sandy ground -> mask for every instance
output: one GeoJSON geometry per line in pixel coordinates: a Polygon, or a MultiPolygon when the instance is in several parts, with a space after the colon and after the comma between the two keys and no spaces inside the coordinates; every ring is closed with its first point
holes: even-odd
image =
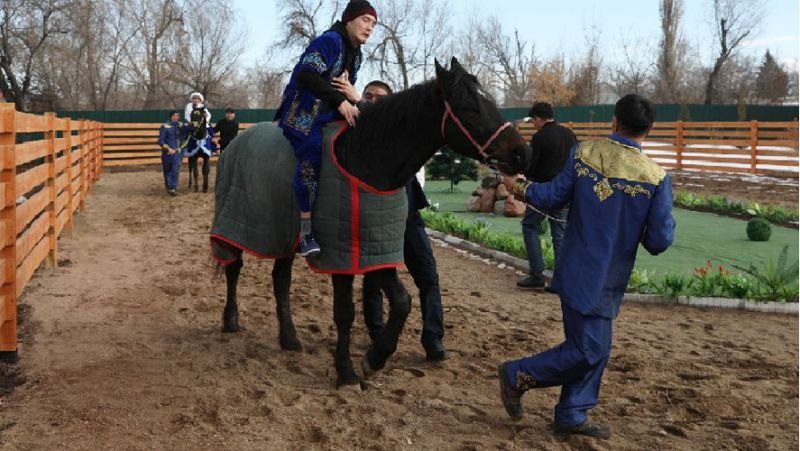
{"type": "MultiPolygon", "coordinates": [[[[420,320],[417,301],[396,355],[365,390],[335,390],[332,354],[334,339],[330,282],[296,262],[293,288],[295,320],[305,350],[295,353],[281,352],[277,343],[277,327],[268,275],[272,262],[246,259],[239,293],[245,332],[230,336],[219,332],[225,285],[214,277],[207,244],[212,204],[211,194],[182,193],[178,198],[166,198],[158,172],[106,174],[95,187],[73,239],[61,239],[61,266],[54,272],[41,269],[23,295],[25,329],[18,368],[0,367],[7,388],[15,380],[23,382],[0,403],[0,449],[204,449],[225,447],[235,449],[798,449],[798,323],[795,317],[626,304],[616,324],[614,350],[594,416],[610,422],[616,433],[609,441],[555,438],[548,428],[558,389],[529,392],[524,399],[527,417],[517,424],[508,419],[499,402],[495,366],[498,361],[531,353],[557,343],[563,337],[557,297],[515,291],[515,273],[463,257],[450,249],[435,249],[441,272],[450,359],[442,364],[425,363],[419,342],[420,320]]],[[[359,358],[369,342],[358,310],[353,352],[359,358]]]]}

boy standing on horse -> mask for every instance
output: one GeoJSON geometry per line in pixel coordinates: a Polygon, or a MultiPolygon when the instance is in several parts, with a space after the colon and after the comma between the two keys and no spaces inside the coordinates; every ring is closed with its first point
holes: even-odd
{"type": "Polygon", "coordinates": [[[301,213],[301,230],[300,255],[304,257],[319,253],[320,249],[312,230],[312,210],[317,191],[323,143],[322,130],[325,125],[343,117],[351,127],[355,125],[359,110],[353,105],[361,99],[358,92],[353,89],[362,60],[361,46],[367,42],[377,22],[377,13],[367,0],[352,0],[347,5],[339,22],[335,23],[330,29],[312,41],[293,70],[290,80],[284,91],[281,104],[276,114],[276,119],[285,136],[293,147],[297,161],[294,184],[295,193],[301,213]]]}
{"type": "Polygon", "coordinates": [[[159,138],[158,143],[162,151],[162,167],[164,175],[166,189],[169,195],[176,196],[179,178],[179,173],[183,155],[181,147],[186,131],[184,126],[179,120],[179,115],[178,111],[171,111],[169,121],[161,125],[159,133],[159,138]]]}
{"type": "Polygon", "coordinates": [[[675,222],[672,213],[671,177],[656,163],[642,153],[641,145],[653,126],[656,111],[650,101],[638,95],[626,95],[615,106],[612,135],[608,139],[587,141],[575,147],[568,158],[566,167],[549,183],[520,183],[508,175],[503,180],[511,192],[543,212],[557,211],[570,203],[568,224],[560,257],[556,262],[553,285],[561,300],[565,341],[560,345],[527,358],[506,362],[498,366],[501,398],[507,412],[514,420],[523,417],[521,397],[529,389],[562,386],[559,402],[555,409],[554,430],[560,434],[577,434],[606,438],[612,433],[608,426],[588,420],[587,412],[597,404],[603,371],[610,357],[612,342],[612,324],[619,311],[640,243],[653,256],[662,253],[671,245],[674,237],[675,222]]]}

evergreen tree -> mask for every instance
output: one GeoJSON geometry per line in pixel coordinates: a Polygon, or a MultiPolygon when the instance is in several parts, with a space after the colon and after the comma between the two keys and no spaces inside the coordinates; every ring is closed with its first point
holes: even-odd
{"type": "Polygon", "coordinates": [[[431,179],[448,180],[451,182],[450,187],[450,192],[454,192],[454,188],[461,180],[475,180],[477,177],[477,165],[475,161],[457,154],[449,148],[445,147],[435,154],[426,167],[426,173],[431,179]]]}
{"type": "Polygon", "coordinates": [[[781,103],[786,99],[789,91],[789,75],[774,58],[769,51],[767,51],[760,66],[756,80],[756,94],[759,99],[768,103],[772,103],[776,104],[781,103]]]}

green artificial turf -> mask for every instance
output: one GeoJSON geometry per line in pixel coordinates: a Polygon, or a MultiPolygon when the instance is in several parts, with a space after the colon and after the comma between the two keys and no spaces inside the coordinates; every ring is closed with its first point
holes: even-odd
{"type": "MultiPolygon", "coordinates": [[[[789,256],[796,262],[798,258],[798,230],[773,225],[773,234],[768,242],[750,242],[746,236],[746,221],[705,213],[700,213],[676,208],[673,213],[677,223],[676,237],[673,246],[662,255],[654,257],[648,254],[643,248],[639,250],[636,268],[657,274],[672,273],[691,273],[695,267],[705,266],[708,260],[734,271],[733,265],[746,266],[777,257],[784,246],[789,246],[789,256]]],[[[457,185],[455,194],[449,192],[449,182],[439,181],[426,181],[425,192],[434,204],[438,203],[439,212],[454,212],[458,217],[475,220],[481,217],[491,224],[491,229],[498,232],[506,232],[521,235],[520,219],[477,213],[466,212],[466,203],[470,194],[478,185],[474,182],[464,181],[457,185]]]]}

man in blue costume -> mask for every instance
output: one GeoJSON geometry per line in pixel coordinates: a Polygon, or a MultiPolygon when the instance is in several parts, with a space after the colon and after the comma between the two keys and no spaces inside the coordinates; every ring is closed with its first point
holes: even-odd
{"type": "Polygon", "coordinates": [[[294,185],[296,198],[301,212],[301,230],[300,255],[306,257],[319,253],[320,249],[312,232],[311,218],[314,201],[317,193],[322,149],[322,129],[327,123],[344,118],[350,126],[354,126],[359,110],[354,106],[360,99],[359,93],[353,89],[362,60],[361,46],[369,39],[377,21],[377,11],[365,0],[353,0],[348,3],[339,22],[335,23],[330,29],[312,41],[293,70],[290,80],[284,91],[281,105],[276,113],[276,120],[294,149],[297,162],[294,185]]]}
{"type": "MultiPolygon", "coordinates": [[[[430,205],[418,179],[414,177],[405,186],[408,202],[408,213],[404,237],[404,262],[420,293],[420,304],[423,323],[421,341],[428,361],[441,361],[447,358],[446,350],[442,342],[444,336],[443,311],[436,261],[425,228],[425,224],[418,211],[430,205]]],[[[373,340],[379,335],[384,326],[383,298],[377,283],[368,275],[364,278],[363,293],[364,319],[370,335],[373,340]]],[[[362,97],[364,103],[372,103],[392,93],[391,89],[385,82],[375,80],[367,84],[362,97]]]]}
{"type": "Polygon", "coordinates": [[[162,166],[166,188],[169,195],[176,196],[179,179],[179,175],[183,154],[181,148],[182,142],[186,137],[186,131],[184,125],[179,121],[180,115],[178,111],[171,111],[169,121],[161,125],[159,133],[159,138],[158,143],[162,151],[162,166]]]}
{"type": "Polygon", "coordinates": [[[529,204],[544,212],[555,211],[570,203],[567,229],[552,286],[560,296],[565,336],[563,344],[527,358],[506,362],[498,366],[501,396],[505,409],[512,418],[519,419],[523,416],[521,397],[529,389],[562,386],[560,399],[555,409],[554,431],[559,434],[577,434],[606,438],[611,435],[611,429],[606,425],[588,420],[587,412],[597,404],[602,375],[610,356],[612,341],[612,323],[617,314],[633,268],[639,243],[654,256],[664,252],[673,242],[675,222],[671,215],[672,205],[671,178],[664,170],[642,153],[641,144],[654,125],[655,111],[650,101],[638,95],[627,95],[616,103],[612,135],[607,139],[589,141],[578,145],[572,150],[565,169],[549,183],[528,183],[506,176],[504,182],[512,193],[522,195],[529,204]]]}

